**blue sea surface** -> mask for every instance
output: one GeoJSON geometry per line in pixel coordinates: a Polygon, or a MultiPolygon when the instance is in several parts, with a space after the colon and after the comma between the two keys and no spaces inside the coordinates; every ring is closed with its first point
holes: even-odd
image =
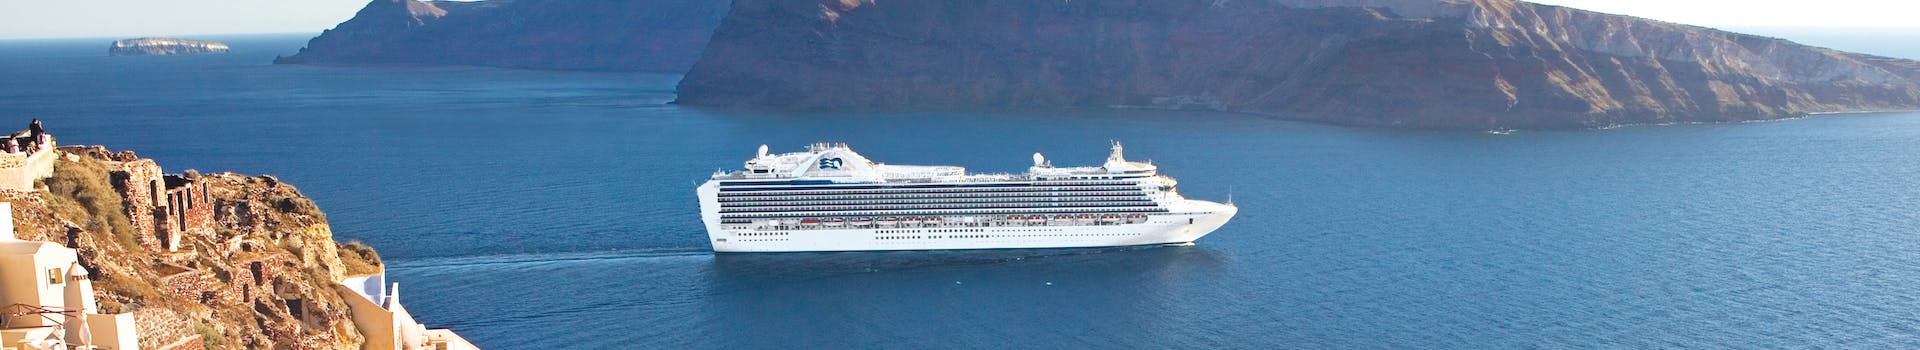
{"type": "Polygon", "coordinates": [[[306,35],[215,37],[233,45],[231,55],[106,57],[107,40],[0,40],[0,125],[40,117],[63,144],[102,144],[156,159],[172,173],[189,169],[275,175],[305,191],[327,212],[338,239],[367,241],[381,252],[410,312],[430,326],[451,328],[485,348],[1038,348],[1920,348],[1920,113],[1848,114],[1772,122],[1493,134],[1341,128],[1226,114],[1096,110],[1024,113],[801,114],[699,109],[671,105],[676,75],[506,70],[489,68],[274,66],[268,61],[299,49],[306,35]],[[694,187],[715,170],[737,168],[761,143],[788,152],[814,141],[841,141],[884,163],[964,165],[976,172],[1021,172],[1032,152],[1044,152],[1059,165],[1098,163],[1110,139],[1124,142],[1130,157],[1151,160],[1176,179],[1187,197],[1237,202],[1240,216],[1194,246],[1100,249],[714,255],[697,217],[694,187]]]}

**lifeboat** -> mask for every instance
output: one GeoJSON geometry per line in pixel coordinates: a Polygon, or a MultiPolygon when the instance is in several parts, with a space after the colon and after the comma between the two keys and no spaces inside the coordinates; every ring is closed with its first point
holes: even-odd
{"type": "Polygon", "coordinates": [[[936,225],[943,223],[943,218],[939,217],[929,217],[925,219],[927,224],[936,225]]]}
{"type": "Polygon", "coordinates": [[[1045,216],[1036,215],[1034,216],[1030,216],[1025,219],[1027,223],[1043,223],[1047,220],[1045,216]]]}
{"type": "Polygon", "coordinates": [[[1070,215],[1058,215],[1054,217],[1053,218],[1054,221],[1063,222],[1071,221],[1074,217],[1070,215]]]}
{"type": "Polygon", "coordinates": [[[863,227],[868,226],[872,224],[872,219],[868,218],[856,218],[851,220],[851,225],[863,227]]]}
{"type": "Polygon", "coordinates": [[[816,219],[800,219],[800,225],[805,226],[817,226],[821,224],[821,221],[816,219]]]}
{"type": "Polygon", "coordinates": [[[1096,216],[1089,214],[1083,214],[1078,217],[1079,222],[1080,221],[1085,222],[1090,222],[1094,220],[1096,216]]]}
{"type": "Polygon", "coordinates": [[[906,217],[900,219],[901,225],[906,226],[917,226],[921,222],[921,218],[913,217],[906,217]]]}
{"type": "Polygon", "coordinates": [[[843,226],[847,223],[845,219],[837,218],[826,220],[824,226],[833,227],[838,227],[843,226]]]}
{"type": "Polygon", "coordinates": [[[893,226],[899,223],[899,219],[895,217],[885,217],[877,220],[876,223],[881,226],[893,226]]]}
{"type": "Polygon", "coordinates": [[[1100,221],[1109,223],[1116,222],[1120,221],[1120,216],[1118,215],[1109,214],[1101,217],[1100,221]]]}
{"type": "Polygon", "coordinates": [[[1127,222],[1132,223],[1137,223],[1146,221],[1147,216],[1143,214],[1133,214],[1127,216],[1127,222]]]}

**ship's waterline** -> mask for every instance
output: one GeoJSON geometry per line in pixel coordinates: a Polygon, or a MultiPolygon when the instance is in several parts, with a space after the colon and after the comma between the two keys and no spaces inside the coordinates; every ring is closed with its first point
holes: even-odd
{"type": "Polygon", "coordinates": [[[1121,144],[1114,143],[1106,163],[1096,167],[1054,167],[1038,152],[1025,174],[968,174],[962,167],[894,165],[873,162],[843,144],[816,143],[803,152],[769,155],[765,146],[739,171],[716,173],[696,190],[700,199],[702,219],[716,252],[774,252],[1095,247],[1190,243],[1220,228],[1238,212],[1234,205],[1187,199],[1175,192],[1176,180],[1160,175],[1155,164],[1126,161],[1121,144]]]}

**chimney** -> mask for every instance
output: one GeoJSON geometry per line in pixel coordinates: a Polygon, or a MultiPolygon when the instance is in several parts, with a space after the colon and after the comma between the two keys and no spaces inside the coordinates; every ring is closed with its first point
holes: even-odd
{"type": "Polygon", "coordinates": [[[15,241],[19,241],[16,237],[13,222],[13,210],[10,202],[4,201],[0,201],[0,212],[4,212],[6,219],[0,221],[0,242],[15,241]]]}

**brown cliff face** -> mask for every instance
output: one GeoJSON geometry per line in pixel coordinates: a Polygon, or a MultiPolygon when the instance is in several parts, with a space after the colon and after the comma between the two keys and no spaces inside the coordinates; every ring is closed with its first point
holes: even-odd
{"type": "Polygon", "coordinates": [[[296,55],[276,59],[276,63],[303,64],[442,64],[544,69],[684,72],[697,58],[726,8],[725,0],[564,0],[452,1],[374,0],[350,19],[316,37],[296,55]]]}
{"type": "Polygon", "coordinates": [[[1349,125],[1471,129],[1593,127],[1628,124],[1728,121],[1780,118],[1819,112],[1920,108],[1920,64],[1912,61],[1846,53],[1774,39],[1614,15],[1506,0],[1373,0],[1168,1],[1162,0],[1064,1],[974,0],[894,1],[738,0],[713,37],[704,56],[679,86],[680,104],[814,110],[954,108],[1127,107],[1222,110],[1349,125]]]}
{"type": "Polygon", "coordinates": [[[112,153],[97,147],[61,147],[53,177],[41,181],[44,191],[0,193],[13,204],[17,238],[60,243],[78,250],[81,264],[90,270],[102,312],[135,312],[141,348],[157,348],[177,342],[201,342],[208,348],[359,349],[364,341],[351,321],[347,305],[331,285],[344,277],[380,272],[378,255],[364,245],[335,243],[323,215],[297,189],[268,177],[250,177],[231,174],[200,174],[160,175],[158,166],[129,152],[112,153]]]}

